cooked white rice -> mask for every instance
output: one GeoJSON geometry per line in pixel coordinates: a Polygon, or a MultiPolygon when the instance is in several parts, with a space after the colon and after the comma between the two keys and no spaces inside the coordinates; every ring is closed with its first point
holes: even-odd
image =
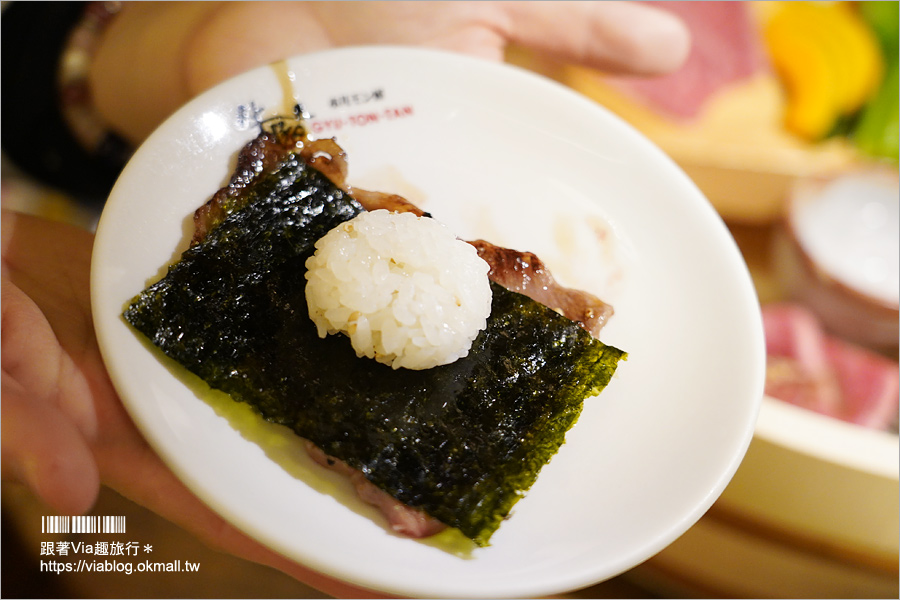
{"type": "Polygon", "coordinates": [[[316,252],[307,262],[306,296],[310,315],[321,337],[340,332],[348,335],[358,356],[371,358],[395,368],[424,369],[450,363],[467,354],[472,342],[484,327],[491,308],[491,291],[487,275],[489,267],[470,244],[458,239],[443,225],[433,219],[412,214],[376,210],[363,213],[333,229],[316,243],[316,252]]]}

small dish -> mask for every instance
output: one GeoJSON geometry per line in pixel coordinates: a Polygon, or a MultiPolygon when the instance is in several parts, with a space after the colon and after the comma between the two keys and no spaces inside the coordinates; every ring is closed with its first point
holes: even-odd
{"type": "Polygon", "coordinates": [[[559,593],[608,579],[646,560],[684,533],[715,501],[738,467],[750,441],[762,396],[765,358],[759,307],[744,261],[719,216],[688,178],[659,150],[629,126],[585,98],[524,70],[448,53],[390,47],[357,47],[300,56],[241,75],[201,95],[170,118],[140,147],[114,187],[97,228],[92,276],[93,311],[100,348],[122,401],[149,442],[186,485],[231,523],[275,550],[322,573],[370,589],[407,596],[518,597],[559,593]],[[563,284],[587,289],[612,303],[617,311],[601,338],[630,352],[614,381],[599,397],[590,399],[563,447],[488,546],[462,556],[439,542],[404,539],[390,533],[342,482],[309,462],[298,439],[241,412],[238,406],[200,394],[127,325],[121,315],[124,305],[177,258],[187,245],[193,211],[227,180],[238,150],[258,133],[258,119],[287,112],[299,101],[314,136],[335,137],[348,153],[351,185],[405,195],[466,239],[480,238],[539,254],[563,284]]]}

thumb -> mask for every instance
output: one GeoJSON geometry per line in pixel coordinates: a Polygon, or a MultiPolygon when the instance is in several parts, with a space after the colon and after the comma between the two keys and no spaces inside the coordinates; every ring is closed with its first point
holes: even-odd
{"type": "Polygon", "coordinates": [[[613,73],[627,73],[639,75],[659,75],[675,71],[687,60],[691,43],[689,30],[681,20],[669,12],[643,3],[614,1],[602,2],[570,2],[566,1],[544,2],[527,1],[500,3],[500,7],[506,12],[506,36],[510,41],[550,53],[561,59],[613,73]]]}
{"type": "Polygon", "coordinates": [[[2,453],[2,470],[4,480],[11,479],[25,484],[37,496],[51,508],[61,514],[82,514],[92,507],[98,495],[100,483],[98,468],[88,444],[76,426],[59,410],[53,405],[29,398],[12,378],[3,372],[2,393],[2,453]]]}

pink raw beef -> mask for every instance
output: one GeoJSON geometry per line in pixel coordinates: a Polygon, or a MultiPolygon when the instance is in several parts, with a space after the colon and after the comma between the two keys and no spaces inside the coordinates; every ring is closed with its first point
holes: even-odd
{"type": "Polygon", "coordinates": [[[677,72],[653,78],[611,77],[607,80],[618,88],[652,108],[675,118],[689,119],[697,116],[708,98],[727,85],[748,78],[768,66],[766,56],[759,33],[743,2],[706,2],[674,1],[670,2],[646,2],[680,17],[691,32],[692,46],[686,63],[677,72]]]}
{"type": "Polygon", "coordinates": [[[881,356],[847,342],[834,338],[829,338],[826,343],[826,350],[833,366],[844,397],[845,420],[873,428],[884,429],[897,422],[898,414],[898,396],[900,396],[900,378],[897,364],[881,356]]]}
{"type": "Polygon", "coordinates": [[[895,361],[869,350],[826,334],[815,316],[807,308],[787,302],[764,306],[763,313],[767,351],[767,370],[766,395],[830,416],[875,429],[890,429],[896,425],[900,399],[900,369],[895,361]]]}

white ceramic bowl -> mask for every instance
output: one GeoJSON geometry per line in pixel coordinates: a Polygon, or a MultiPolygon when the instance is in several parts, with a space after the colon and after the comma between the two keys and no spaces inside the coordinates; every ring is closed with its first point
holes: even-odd
{"type": "Polygon", "coordinates": [[[327,574],[369,588],[400,595],[479,597],[547,595],[592,584],[633,567],[675,540],[711,506],[735,471],[751,438],[764,384],[764,349],[758,303],[743,260],[721,219],[694,185],[662,152],[609,112],[557,84],[510,67],[436,51],[375,47],[346,49],[298,57],[242,75],[207,92],[177,112],[142,145],[117,182],[100,221],[94,252],[92,292],[98,339],[116,387],[133,418],[158,453],[197,495],[238,527],[283,554],[327,574]],[[335,136],[349,155],[350,182],[360,187],[402,193],[463,236],[536,252],[564,284],[586,289],[611,300],[617,313],[603,332],[603,340],[628,350],[629,358],[597,402],[589,402],[563,447],[491,542],[466,557],[436,543],[414,541],[391,534],[349,488],[311,463],[296,436],[272,429],[228,402],[206,402],[121,319],[122,306],[181,253],[193,211],[226,181],[236,152],[259,131],[254,117],[284,114],[299,100],[310,113],[309,126],[318,137],[335,136]]]}

